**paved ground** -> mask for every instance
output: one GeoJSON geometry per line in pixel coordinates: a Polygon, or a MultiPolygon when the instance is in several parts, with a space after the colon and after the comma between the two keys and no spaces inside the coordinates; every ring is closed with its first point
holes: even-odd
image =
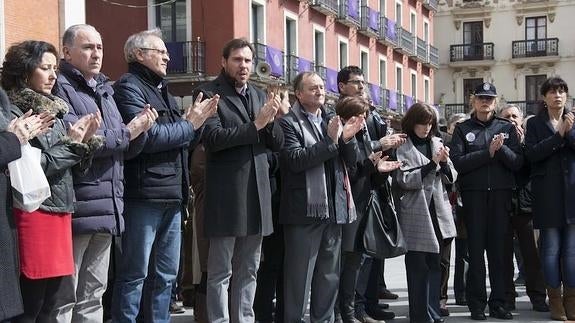
{"type": "MultiPolygon", "coordinates": [[[[390,309],[396,313],[396,319],[390,321],[396,323],[409,323],[407,316],[408,312],[407,287],[405,269],[403,257],[386,260],[386,282],[390,290],[399,295],[399,299],[394,301],[387,301],[390,305],[390,309]]],[[[526,296],[524,287],[518,287],[519,298],[517,300],[517,310],[513,311],[514,319],[512,322],[554,322],[549,319],[549,313],[539,313],[531,311],[531,307],[528,297],[526,296]]],[[[446,318],[446,322],[452,323],[461,322],[477,322],[470,319],[467,307],[458,306],[454,304],[452,292],[451,289],[448,304],[451,313],[450,317],[446,318]]],[[[187,310],[186,313],[172,316],[172,322],[178,323],[193,322],[193,314],[191,310],[187,310]]],[[[497,319],[490,319],[488,316],[488,320],[482,322],[510,322],[497,319]]],[[[453,265],[451,271],[453,277],[453,265]]]]}

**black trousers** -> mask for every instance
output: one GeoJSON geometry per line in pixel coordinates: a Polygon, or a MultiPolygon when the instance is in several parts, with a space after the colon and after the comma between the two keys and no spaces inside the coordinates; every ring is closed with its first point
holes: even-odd
{"type": "Polygon", "coordinates": [[[511,209],[511,190],[497,190],[493,191],[463,191],[462,193],[465,221],[467,228],[469,260],[469,268],[466,294],[470,311],[483,311],[488,303],[491,308],[504,305],[505,299],[505,281],[503,271],[505,260],[504,246],[509,222],[509,213],[511,209]],[[484,253],[487,253],[491,293],[487,302],[486,286],[485,282],[486,274],[484,253]]]}
{"type": "Polygon", "coordinates": [[[447,302],[448,297],[448,282],[450,274],[450,263],[452,244],[453,239],[451,238],[440,241],[440,257],[441,277],[440,296],[440,300],[447,302]]]}
{"type": "Polygon", "coordinates": [[[522,257],[525,276],[526,292],[532,303],[545,302],[546,297],[545,282],[539,255],[534,237],[532,217],[529,213],[522,215],[516,215],[509,217],[509,227],[505,243],[505,262],[504,271],[506,287],[506,301],[510,303],[514,303],[515,287],[513,279],[514,275],[513,252],[513,238],[516,237],[519,243],[520,251],[522,257]]]}
{"type": "Polygon", "coordinates": [[[22,275],[21,274],[20,281],[21,291],[23,300],[24,312],[25,313],[11,320],[15,323],[33,323],[52,322],[56,319],[55,307],[57,303],[56,295],[63,277],[61,277],[42,279],[29,279],[22,275]]]}
{"type": "Polygon", "coordinates": [[[454,283],[453,288],[454,292],[454,296],[456,300],[466,300],[466,284],[469,265],[468,263],[469,259],[468,257],[467,238],[455,238],[455,258],[454,279],[454,283]]]}
{"type": "Polygon", "coordinates": [[[410,323],[428,323],[440,318],[439,309],[440,281],[441,277],[440,260],[440,255],[435,253],[422,252],[416,251],[408,251],[405,257],[405,261],[408,285],[409,315],[410,323]]]}
{"type": "Polygon", "coordinates": [[[253,306],[256,320],[260,322],[274,322],[279,323],[283,322],[284,316],[283,274],[284,246],[283,226],[278,226],[272,235],[263,238],[262,247],[263,258],[258,269],[256,293],[253,306]],[[273,302],[274,296],[276,300],[275,309],[275,317],[274,314],[274,307],[273,302]]]}

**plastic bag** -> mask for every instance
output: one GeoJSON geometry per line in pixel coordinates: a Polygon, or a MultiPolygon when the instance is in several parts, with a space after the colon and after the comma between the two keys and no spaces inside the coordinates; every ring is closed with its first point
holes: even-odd
{"type": "Polygon", "coordinates": [[[11,162],[8,165],[13,193],[12,191],[14,207],[29,212],[37,210],[44,200],[51,196],[50,187],[41,165],[41,150],[33,147],[27,144],[21,146],[21,158],[11,162]]]}

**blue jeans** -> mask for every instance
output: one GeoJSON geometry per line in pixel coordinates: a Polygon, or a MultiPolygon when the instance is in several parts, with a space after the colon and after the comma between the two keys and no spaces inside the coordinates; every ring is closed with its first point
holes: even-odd
{"type": "Polygon", "coordinates": [[[118,268],[114,292],[112,307],[113,322],[135,322],[140,308],[140,302],[143,294],[144,314],[145,321],[162,322],[170,322],[170,316],[169,309],[172,285],[176,280],[179,264],[181,236],[181,215],[182,205],[177,203],[133,202],[127,201],[125,205],[125,231],[122,237],[122,258],[118,268]],[[142,293],[143,288],[148,272],[153,276],[153,280],[147,282],[146,286],[150,288],[149,292],[142,293]],[[153,267],[148,270],[150,263],[153,267]]]}
{"type": "Polygon", "coordinates": [[[545,278],[547,285],[552,288],[557,288],[561,286],[562,281],[566,287],[575,288],[575,225],[569,225],[559,228],[540,229],[540,249],[542,265],[545,278]]]}

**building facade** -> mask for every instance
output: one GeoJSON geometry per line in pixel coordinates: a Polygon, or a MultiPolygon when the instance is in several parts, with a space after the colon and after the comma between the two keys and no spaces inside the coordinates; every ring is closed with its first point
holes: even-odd
{"type": "Polygon", "coordinates": [[[86,1],[86,21],[101,31],[105,46],[104,72],[115,79],[127,69],[121,54],[124,42],[131,33],[159,26],[171,56],[168,69],[172,92],[179,97],[187,97],[198,83],[213,79],[221,70],[221,49],[228,40],[238,37],[246,37],[254,44],[256,51],[255,64],[253,81],[262,84],[289,84],[297,73],[308,70],[315,70],[324,78],[329,98],[337,97],[337,70],[348,65],[358,65],[365,71],[365,76],[374,105],[400,113],[414,101],[434,102],[434,70],[439,64],[438,49],[434,46],[433,33],[437,0],[174,0],[132,0],[129,5],[118,5],[123,1],[86,1]]]}
{"type": "Polygon", "coordinates": [[[569,84],[574,84],[575,76],[571,73],[575,68],[575,34],[571,30],[571,21],[575,14],[575,1],[562,0],[446,0],[441,2],[435,19],[436,45],[440,50],[440,66],[436,74],[435,98],[440,105],[445,108],[446,115],[456,112],[469,112],[469,96],[476,85],[485,81],[494,82],[501,100],[500,104],[513,103],[518,105],[527,113],[534,113],[536,109],[540,85],[547,77],[559,75],[569,84]]]}

